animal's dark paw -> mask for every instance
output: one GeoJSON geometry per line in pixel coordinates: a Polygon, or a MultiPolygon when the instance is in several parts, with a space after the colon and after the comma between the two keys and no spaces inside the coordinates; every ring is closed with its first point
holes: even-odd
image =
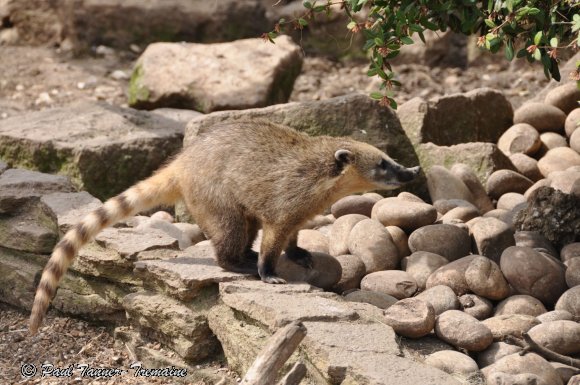
{"type": "Polygon", "coordinates": [[[289,259],[295,263],[305,268],[309,269],[313,269],[313,259],[311,253],[304,249],[299,247],[294,248],[294,249],[286,251],[286,254],[289,259]]]}
{"type": "Polygon", "coordinates": [[[261,280],[266,283],[273,284],[285,284],[287,283],[286,280],[274,275],[271,275],[267,276],[261,277],[261,280]]]}
{"type": "Polygon", "coordinates": [[[259,255],[259,253],[251,249],[247,249],[244,253],[244,260],[250,262],[257,263],[259,255]]]}

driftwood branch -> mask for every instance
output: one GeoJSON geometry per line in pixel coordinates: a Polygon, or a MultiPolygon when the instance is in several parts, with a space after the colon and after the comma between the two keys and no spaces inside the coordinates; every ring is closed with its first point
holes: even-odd
{"type": "Polygon", "coordinates": [[[247,372],[240,385],[270,385],[275,383],[278,372],[296,349],[306,334],[306,329],[301,322],[296,321],[278,330],[270,339],[268,343],[255,360],[247,372]]]}
{"type": "Polygon", "coordinates": [[[292,369],[287,373],[285,377],[281,379],[278,383],[278,385],[299,385],[302,380],[306,374],[306,366],[301,362],[296,362],[292,369]]]}
{"type": "Polygon", "coordinates": [[[506,339],[509,342],[522,348],[523,350],[518,354],[523,355],[531,351],[536,353],[540,355],[547,360],[557,362],[574,367],[575,368],[580,369],[580,360],[564,355],[555,352],[545,347],[540,345],[531,338],[528,333],[523,333],[523,340],[512,336],[506,339]]]}

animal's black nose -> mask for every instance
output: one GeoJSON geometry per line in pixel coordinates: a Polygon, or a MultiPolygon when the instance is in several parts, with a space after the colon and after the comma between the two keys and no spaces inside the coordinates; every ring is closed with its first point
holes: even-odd
{"type": "Polygon", "coordinates": [[[416,178],[419,174],[421,170],[422,169],[418,166],[411,168],[402,168],[397,174],[397,178],[402,182],[409,182],[416,178]]]}

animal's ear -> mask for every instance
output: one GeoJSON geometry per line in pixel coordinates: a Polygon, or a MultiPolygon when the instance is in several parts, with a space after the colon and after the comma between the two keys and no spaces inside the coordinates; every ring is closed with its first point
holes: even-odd
{"type": "Polygon", "coordinates": [[[348,150],[344,149],[340,149],[335,152],[335,158],[338,162],[346,164],[352,162],[354,156],[352,152],[348,150]]]}

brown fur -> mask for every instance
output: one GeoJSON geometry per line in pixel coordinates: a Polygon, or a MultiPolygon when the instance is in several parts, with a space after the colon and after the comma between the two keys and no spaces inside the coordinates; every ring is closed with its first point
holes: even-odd
{"type": "Polygon", "coordinates": [[[276,261],[285,248],[289,256],[299,263],[309,265],[310,254],[296,245],[297,232],[302,224],[340,198],[349,194],[380,188],[394,188],[416,175],[417,170],[408,170],[392,161],[387,155],[370,145],[347,138],[311,137],[286,127],[266,122],[241,122],[219,125],[201,135],[173,161],[154,175],[106,202],[69,231],[56,246],[40,280],[31,314],[30,331],[36,333],[60,280],[80,248],[104,228],[138,212],[163,204],[172,204],[182,198],[192,215],[214,245],[219,265],[225,269],[238,272],[259,274],[263,281],[271,283],[284,283],[275,273],[276,261]],[[264,228],[260,256],[251,249],[259,227],[264,228]]]}

